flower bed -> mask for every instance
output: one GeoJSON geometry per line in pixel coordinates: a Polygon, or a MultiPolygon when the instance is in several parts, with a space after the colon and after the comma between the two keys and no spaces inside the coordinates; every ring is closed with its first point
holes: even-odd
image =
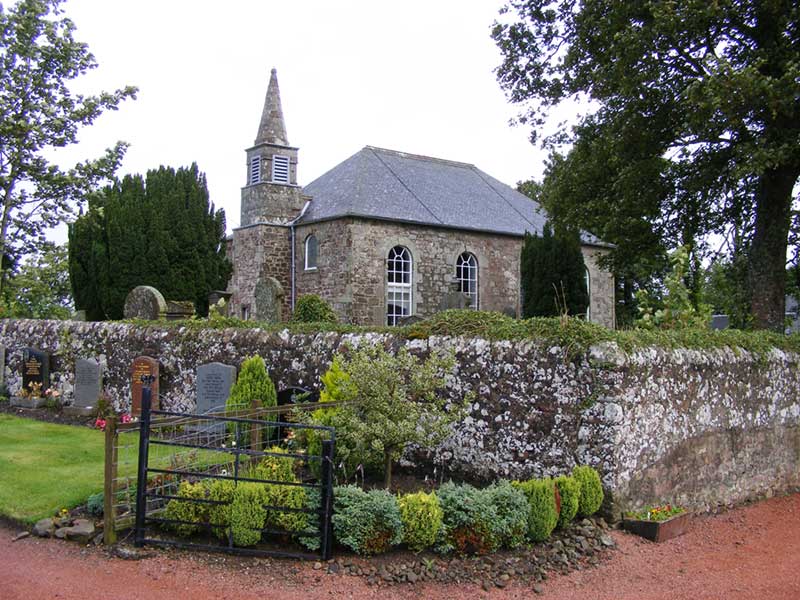
{"type": "Polygon", "coordinates": [[[628,513],[623,521],[623,527],[628,531],[655,542],[662,542],[682,535],[688,528],[691,516],[683,507],[668,505],[650,507],[638,512],[628,513]]]}

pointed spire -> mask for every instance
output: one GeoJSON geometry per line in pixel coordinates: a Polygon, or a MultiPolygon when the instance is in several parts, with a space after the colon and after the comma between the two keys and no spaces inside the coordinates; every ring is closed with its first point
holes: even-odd
{"type": "Polygon", "coordinates": [[[271,71],[271,75],[266,95],[258,133],[255,141],[255,145],[266,143],[285,146],[289,146],[281,105],[279,88],[277,78],[277,72],[274,67],[271,71]]]}

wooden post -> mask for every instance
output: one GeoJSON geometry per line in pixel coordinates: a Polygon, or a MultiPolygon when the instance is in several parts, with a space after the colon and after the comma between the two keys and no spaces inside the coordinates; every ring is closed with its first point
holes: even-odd
{"type": "Polygon", "coordinates": [[[115,512],[116,483],[118,454],[117,447],[117,418],[115,414],[106,418],[105,439],[105,459],[104,482],[104,529],[103,536],[105,545],[111,545],[116,543],[115,512]]]}
{"type": "MultiPolygon", "coordinates": [[[[252,423],[250,429],[250,450],[260,452],[262,448],[261,444],[262,440],[261,436],[262,430],[262,426],[256,423],[252,423]]],[[[261,399],[254,399],[251,404],[252,412],[247,416],[250,418],[258,418],[257,414],[262,405],[261,399]]]]}

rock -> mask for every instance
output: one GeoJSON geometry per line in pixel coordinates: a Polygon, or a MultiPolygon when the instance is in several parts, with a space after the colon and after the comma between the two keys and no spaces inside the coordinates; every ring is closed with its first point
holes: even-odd
{"type": "Polygon", "coordinates": [[[406,578],[411,584],[416,583],[418,576],[412,571],[411,571],[406,574],[406,578]]]}
{"type": "Polygon", "coordinates": [[[17,541],[25,538],[29,536],[31,532],[24,531],[26,532],[21,532],[15,536],[12,540],[12,542],[16,542],[17,541]]]}
{"type": "Polygon", "coordinates": [[[506,582],[510,579],[510,575],[508,573],[504,573],[502,574],[501,574],[499,579],[506,582]]]}
{"type": "Polygon", "coordinates": [[[387,567],[383,567],[379,570],[378,574],[383,580],[388,582],[392,581],[393,578],[391,573],[385,568],[387,567]]]}
{"type": "Polygon", "coordinates": [[[537,594],[543,594],[544,592],[544,588],[542,585],[538,584],[534,584],[533,587],[533,591],[537,594]]]}
{"type": "Polygon", "coordinates": [[[55,526],[52,518],[46,518],[42,519],[35,524],[32,531],[33,535],[40,537],[52,537],[55,530],[55,526]]]}
{"type": "Polygon", "coordinates": [[[322,566],[321,562],[315,562],[313,565],[313,569],[315,570],[319,570],[323,567],[322,566]]]}
{"type": "Polygon", "coordinates": [[[608,547],[613,547],[616,545],[614,539],[609,535],[605,535],[605,534],[600,536],[600,542],[603,546],[608,547]]]}
{"type": "Polygon", "coordinates": [[[115,546],[111,549],[113,555],[124,560],[140,560],[149,557],[151,554],[139,550],[121,546],[115,546]]]}
{"type": "Polygon", "coordinates": [[[507,585],[507,580],[503,580],[502,578],[498,578],[495,582],[495,586],[498,588],[505,588],[507,585]]]}
{"type": "Polygon", "coordinates": [[[66,539],[67,535],[67,530],[70,528],[60,528],[55,530],[55,537],[59,539],[66,539]]]}
{"type": "Polygon", "coordinates": [[[329,564],[327,572],[330,574],[338,574],[340,569],[340,565],[337,563],[333,563],[329,564]]]}
{"type": "Polygon", "coordinates": [[[66,539],[83,543],[89,542],[95,533],[95,527],[92,521],[85,519],[76,519],[71,527],[63,528],[57,531],[57,536],[59,532],[64,531],[66,539]]]}
{"type": "Polygon", "coordinates": [[[492,586],[492,584],[488,580],[484,580],[482,583],[482,588],[483,590],[489,592],[492,586]]]}

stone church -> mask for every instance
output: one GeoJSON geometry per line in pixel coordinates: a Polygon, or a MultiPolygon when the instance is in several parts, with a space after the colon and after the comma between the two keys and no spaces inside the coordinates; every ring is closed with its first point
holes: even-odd
{"type": "MultiPolygon", "coordinates": [[[[333,307],[342,322],[364,325],[394,325],[413,315],[425,318],[445,307],[456,291],[462,292],[471,308],[520,314],[520,253],[524,232],[541,233],[547,215],[535,202],[470,164],[367,146],[303,188],[297,184],[298,148],[289,144],[282,110],[276,69],[272,70],[255,144],[246,151],[247,181],[241,192],[241,223],[228,241],[228,254],[235,266],[228,290],[231,294],[228,313],[247,319],[272,320],[289,317],[298,297],[317,293],[333,307]]],[[[610,246],[589,233],[582,233],[582,246],[590,292],[589,319],[614,328],[614,284],[612,275],[598,266],[598,259],[610,246]]]]}

